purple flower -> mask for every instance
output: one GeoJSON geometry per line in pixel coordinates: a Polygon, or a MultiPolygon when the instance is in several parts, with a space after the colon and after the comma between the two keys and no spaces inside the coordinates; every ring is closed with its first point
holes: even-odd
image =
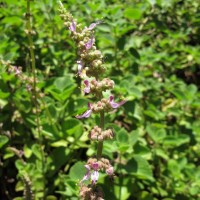
{"type": "Polygon", "coordinates": [[[14,66],[14,71],[16,76],[19,76],[21,73],[21,71],[18,67],[14,66]]]}
{"type": "Polygon", "coordinates": [[[114,172],[114,170],[112,166],[110,166],[106,171],[106,173],[110,176],[112,176],[114,172]]]}
{"type": "Polygon", "coordinates": [[[90,92],[90,84],[88,80],[84,80],[85,87],[84,90],[84,94],[86,94],[90,92]]]}
{"type": "Polygon", "coordinates": [[[72,21],[69,28],[71,32],[76,32],[76,22],[72,21]]]}
{"type": "Polygon", "coordinates": [[[90,166],[89,165],[85,165],[85,167],[87,170],[87,171],[82,180],[80,181],[82,182],[89,179],[91,175],[90,168],[90,166]]]}
{"type": "Polygon", "coordinates": [[[92,167],[94,170],[98,170],[99,166],[98,162],[94,162],[92,165],[92,167]]]}
{"type": "Polygon", "coordinates": [[[85,167],[87,170],[87,171],[82,180],[81,179],[81,183],[84,181],[88,180],[90,177],[92,181],[92,184],[96,184],[96,183],[98,180],[99,176],[99,172],[97,170],[98,168],[93,171],[91,175],[91,169],[89,165],[85,165],[85,167]]]}
{"type": "Polygon", "coordinates": [[[94,171],[91,175],[92,184],[95,185],[97,183],[99,176],[99,172],[98,171],[94,171]]]}
{"type": "Polygon", "coordinates": [[[92,108],[90,103],[88,103],[88,107],[89,109],[84,113],[81,115],[75,117],[78,119],[82,118],[86,118],[90,117],[90,116],[92,112],[92,108]]]}
{"type": "Polygon", "coordinates": [[[124,100],[118,103],[114,102],[114,96],[111,95],[109,99],[110,106],[115,109],[119,107],[125,103],[127,101],[125,100],[124,100]]]}
{"type": "Polygon", "coordinates": [[[100,20],[96,22],[91,24],[90,25],[87,29],[90,30],[94,29],[98,24],[99,24],[103,22],[100,20]]]}
{"type": "Polygon", "coordinates": [[[77,61],[78,67],[78,74],[80,75],[83,69],[83,65],[82,61],[77,61]]]}
{"type": "Polygon", "coordinates": [[[91,48],[93,45],[95,41],[95,40],[94,36],[92,36],[85,45],[85,47],[87,50],[91,48]]]}
{"type": "Polygon", "coordinates": [[[28,84],[26,86],[27,91],[30,92],[32,90],[32,86],[28,84]]]}

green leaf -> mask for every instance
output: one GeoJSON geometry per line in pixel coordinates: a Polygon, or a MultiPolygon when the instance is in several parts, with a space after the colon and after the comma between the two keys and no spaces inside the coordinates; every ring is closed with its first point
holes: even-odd
{"type": "Polygon", "coordinates": [[[128,144],[124,144],[118,143],[118,149],[121,153],[125,153],[130,147],[130,145],[128,144]]]}
{"type": "Polygon", "coordinates": [[[7,136],[1,135],[0,136],[0,150],[7,142],[8,144],[9,138],[7,136]]]}
{"type": "Polygon", "coordinates": [[[32,147],[32,151],[35,156],[40,160],[42,159],[41,151],[41,147],[37,144],[34,144],[32,147]]]}
{"type": "Polygon", "coordinates": [[[136,142],[137,142],[139,138],[139,131],[135,130],[134,130],[130,133],[129,138],[129,144],[133,146],[133,144],[134,146],[136,142]]]}
{"type": "Polygon", "coordinates": [[[111,32],[111,30],[110,26],[102,24],[98,26],[98,29],[103,32],[109,32],[107,33],[111,32]]]}
{"type": "Polygon", "coordinates": [[[150,6],[154,6],[156,4],[156,0],[148,0],[148,2],[152,5],[150,6]]]}
{"type": "Polygon", "coordinates": [[[176,147],[177,147],[183,144],[188,143],[189,143],[190,139],[190,137],[188,135],[180,134],[176,136],[166,136],[164,140],[163,139],[163,143],[165,146],[176,147]]]}
{"type": "Polygon", "coordinates": [[[49,81],[45,90],[46,92],[51,94],[56,100],[61,101],[65,101],[72,93],[76,87],[76,85],[71,77],[72,76],[67,76],[63,77],[57,77],[59,78],[49,80],[49,81]]]}
{"type": "Polygon", "coordinates": [[[159,125],[155,124],[149,124],[146,129],[151,138],[156,142],[160,142],[165,138],[166,134],[166,132],[164,128],[160,128],[159,125]]]}
{"type": "Polygon", "coordinates": [[[137,142],[134,146],[134,153],[138,155],[144,155],[149,156],[151,154],[150,150],[147,146],[142,144],[138,142],[138,144],[137,142]]]}
{"type": "Polygon", "coordinates": [[[10,93],[8,92],[3,92],[0,88],[0,95],[1,99],[5,99],[9,97],[10,95],[10,93]]]}
{"type": "Polygon", "coordinates": [[[82,124],[79,120],[75,119],[70,118],[72,119],[67,119],[63,122],[62,126],[63,134],[64,132],[66,136],[71,135],[72,135],[76,138],[79,138],[83,132],[83,126],[82,124]]]}
{"type": "Polygon", "coordinates": [[[86,169],[84,167],[85,163],[78,161],[80,162],[75,163],[70,169],[69,175],[71,179],[75,181],[79,181],[82,180],[82,179],[84,176],[86,172],[86,169]]]}
{"type": "Polygon", "coordinates": [[[119,132],[116,133],[116,138],[119,143],[126,143],[124,144],[128,143],[128,138],[129,140],[128,135],[128,134],[126,130],[122,128],[119,132]]]}
{"type": "Polygon", "coordinates": [[[55,79],[54,84],[56,88],[57,89],[61,91],[65,91],[63,90],[68,87],[70,84],[71,86],[72,81],[71,76],[68,76],[64,77],[60,77],[55,79]]]}
{"type": "Polygon", "coordinates": [[[174,89],[170,91],[180,100],[187,100],[187,98],[185,92],[180,90],[181,89],[174,89]]]}
{"type": "Polygon", "coordinates": [[[166,152],[162,149],[156,148],[155,151],[156,155],[166,160],[170,159],[169,158],[168,154],[166,154],[166,152]]]}
{"type": "Polygon", "coordinates": [[[129,49],[129,51],[134,58],[140,59],[140,55],[136,49],[132,47],[129,49]]]}
{"type": "Polygon", "coordinates": [[[24,145],[24,154],[26,158],[30,158],[33,152],[32,151],[27,145],[24,145]]]}
{"type": "Polygon", "coordinates": [[[149,164],[145,159],[140,156],[135,155],[133,158],[134,159],[129,160],[125,167],[126,171],[130,174],[132,174],[138,177],[139,178],[144,179],[153,180],[153,177],[151,168],[149,164]]]}
{"type": "Polygon", "coordinates": [[[67,164],[68,158],[69,160],[70,152],[69,148],[63,147],[62,146],[54,148],[50,155],[49,156],[50,160],[52,161],[51,168],[49,168],[50,172],[49,170],[48,175],[50,177],[53,177],[61,168],[62,167],[66,164],[67,164]]]}
{"type": "Polygon", "coordinates": [[[52,195],[48,195],[46,198],[46,200],[57,200],[57,197],[52,195]]]}
{"type": "Polygon", "coordinates": [[[51,143],[51,146],[54,147],[61,147],[59,146],[67,147],[68,142],[64,140],[60,140],[58,141],[57,141],[53,143],[51,143]]]}
{"type": "Polygon", "coordinates": [[[142,17],[142,13],[141,9],[131,8],[126,8],[124,12],[124,17],[129,19],[132,20],[137,20],[141,18],[142,17]]]}

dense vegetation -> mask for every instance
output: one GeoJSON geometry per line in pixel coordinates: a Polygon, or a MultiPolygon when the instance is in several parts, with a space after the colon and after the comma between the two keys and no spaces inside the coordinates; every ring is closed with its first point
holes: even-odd
{"type": "MultiPolygon", "coordinates": [[[[104,190],[106,200],[175,200],[193,200],[200,199],[200,91],[200,0],[128,0],[124,1],[114,0],[95,0],[91,1],[77,0],[62,1],[68,11],[72,13],[83,25],[87,26],[98,19],[104,21],[96,27],[96,43],[99,49],[103,52],[106,69],[105,77],[111,77],[115,82],[114,94],[128,99],[127,103],[120,109],[106,115],[107,127],[113,128],[116,140],[104,142],[103,155],[111,160],[115,170],[115,176],[113,181],[104,176],[100,177],[100,184],[104,190]]],[[[70,37],[70,33],[66,30],[60,17],[56,1],[31,1],[31,16],[27,15],[27,1],[5,0],[0,2],[0,142],[0,200],[12,199],[19,200],[34,195],[36,199],[78,199],[78,181],[82,179],[85,172],[84,165],[87,158],[95,154],[95,143],[90,143],[87,136],[88,132],[98,119],[95,115],[86,120],[81,121],[73,117],[84,112],[87,108],[88,97],[81,96],[80,79],[74,75],[77,73],[77,62],[76,47],[70,37]],[[27,22],[30,16],[32,20],[31,24],[32,28],[31,36],[34,45],[35,63],[36,68],[34,72],[31,66],[31,58],[29,54],[30,42],[27,36],[27,22]],[[34,77],[38,83],[34,86],[37,91],[33,93],[34,77]],[[21,67],[22,72],[17,72],[15,66],[21,67]]]]}

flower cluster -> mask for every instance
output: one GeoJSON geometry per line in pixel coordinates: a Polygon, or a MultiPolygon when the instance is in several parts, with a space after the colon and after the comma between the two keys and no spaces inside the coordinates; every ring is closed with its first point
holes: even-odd
{"type": "Polygon", "coordinates": [[[89,139],[93,140],[102,141],[108,139],[113,139],[114,134],[112,130],[110,129],[109,129],[102,131],[102,129],[100,127],[96,126],[90,131],[90,132],[88,136],[89,138],[89,139]]]}
{"type": "Polygon", "coordinates": [[[102,158],[99,160],[98,160],[95,158],[90,158],[85,166],[85,167],[87,171],[85,175],[81,181],[81,183],[86,180],[89,180],[91,177],[92,184],[95,185],[99,177],[99,171],[102,170],[100,171],[105,171],[106,173],[107,174],[112,177],[113,175],[114,177],[114,170],[108,159],[102,158]]]}
{"type": "Polygon", "coordinates": [[[109,99],[105,99],[105,98],[102,99],[96,103],[91,104],[90,102],[88,105],[88,110],[84,113],[81,115],[76,116],[76,118],[80,119],[81,118],[86,118],[91,117],[89,116],[93,113],[100,113],[102,111],[108,112],[119,107],[125,103],[126,101],[124,100],[118,103],[114,102],[114,96],[110,96],[109,99]]]}
{"type": "Polygon", "coordinates": [[[95,43],[94,30],[96,26],[103,22],[102,21],[98,21],[89,25],[89,26],[83,28],[81,24],[78,24],[71,14],[69,14],[60,1],[60,9],[61,17],[64,21],[64,25],[70,30],[71,36],[76,44],[78,57],[77,62],[78,68],[77,73],[79,77],[83,79],[84,88],[83,89],[85,95],[90,94],[98,100],[96,102],[88,103],[88,108],[83,114],[75,116],[77,119],[86,118],[90,117],[92,113],[95,114],[100,114],[100,126],[94,126],[88,135],[90,140],[98,142],[97,147],[97,154],[96,158],[90,158],[85,166],[87,171],[80,183],[81,188],[80,191],[80,195],[82,199],[102,199],[102,196],[98,194],[96,185],[99,177],[99,171],[103,171],[112,178],[115,171],[114,170],[110,163],[108,159],[102,158],[103,141],[109,139],[113,139],[114,135],[113,131],[110,129],[104,130],[104,114],[114,110],[123,105],[126,101],[115,102],[113,94],[108,98],[104,98],[104,92],[107,90],[112,90],[114,87],[114,81],[108,78],[101,78],[105,72],[105,68],[103,64],[103,56],[101,52],[97,48],[95,43]],[[84,186],[83,182],[90,179],[91,179],[91,186],[88,187],[84,186]]]}
{"type": "Polygon", "coordinates": [[[12,68],[10,64],[8,71],[11,73],[14,73],[16,75],[14,76],[20,77],[22,74],[22,67],[12,66],[12,68]]]}
{"type": "Polygon", "coordinates": [[[83,69],[85,69],[87,74],[87,76],[94,76],[102,73],[106,70],[105,69],[102,65],[103,61],[103,57],[102,52],[96,49],[94,34],[94,29],[97,25],[101,23],[101,21],[98,21],[89,25],[89,27],[86,27],[82,28],[81,24],[77,24],[76,20],[73,19],[72,15],[67,12],[66,11],[62,4],[60,2],[60,15],[61,17],[64,21],[64,25],[70,30],[72,39],[74,40],[77,46],[78,51],[77,52],[79,58],[77,62],[78,66],[78,75],[82,76],[83,77],[84,76],[83,69]]]}
{"type": "Polygon", "coordinates": [[[97,95],[103,91],[105,91],[109,89],[113,89],[114,87],[114,81],[109,79],[110,78],[105,78],[101,81],[97,81],[95,77],[94,79],[90,81],[86,80],[84,80],[84,86],[85,84],[84,90],[84,94],[87,94],[91,92],[92,93],[97,95]]]}
{"type": "Polygon", "coordinates": [[[103,192],[101,188],[100,187],[96,187],[94,190],[93,188],[88,186],[82,185],[80,191],[80,196],[82,199],[93,200],[104,200],[103,197],[103,192]]]}
{"type": "Polygon", "coordinates": [[[33,86],[34,78],[26,75],[25,73],[22,73],[22,67],[19,66],[19,67],[11,65],[9,62],[6,62],[2,60],[0,62],[1,63],[7,67],[7,71],[11,74],[13,74],[17,77],[18,77],[19,80],[26,85],[26,88],[28,92],[32,91],[33,87],[31,86],[33,86]]]}

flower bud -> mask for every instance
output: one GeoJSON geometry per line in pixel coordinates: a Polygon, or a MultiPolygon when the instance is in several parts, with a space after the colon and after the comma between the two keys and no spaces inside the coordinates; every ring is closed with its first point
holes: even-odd
{"type": "Polygon", "coordinates": [[[102,135],[99,135],[97,138],[98,141],[103,141],[103,139],[104,139],[102,135]]]}
{"type": "Polygon", "coordinates": [[[111,166],[106,169],[106,173],[110,176],[112,176],[114,174],[114,170],[112,166],[111,166]]]}
{"type": "Polygon", "coordinates": [[[94,53],[96,57],[101,57],[102,56],[101,51],[97,50],[95,50],[94,53]]]}

